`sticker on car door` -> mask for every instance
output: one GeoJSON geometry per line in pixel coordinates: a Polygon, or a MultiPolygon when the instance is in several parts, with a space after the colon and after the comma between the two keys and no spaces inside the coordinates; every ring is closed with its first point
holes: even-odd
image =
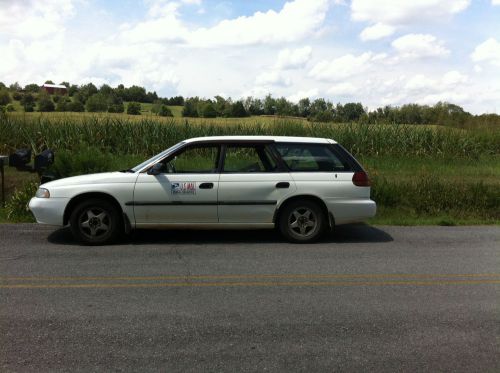
{"type": "Polygon", "coordinates": [[[184,195],[189,194],[193,195],[196,194],[196,183],[194,182],[177,182],[171,184],[171,194],[180,194],[184,195]]]}

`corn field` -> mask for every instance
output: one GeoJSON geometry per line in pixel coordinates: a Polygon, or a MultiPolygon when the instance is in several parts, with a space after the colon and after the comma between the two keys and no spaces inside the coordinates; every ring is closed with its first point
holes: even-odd
{"type": "Polygon", "coordinates": [[[65,116],[49,114],[39,115],[4,114],[0,118],[0,152],[5,153],[17,148],[25,147],[32,148],[35,153],[47,148],[73,151],[89,146],[98,148],[104,152],[111,152],[115,154],[150,155],[157,153],[178,142],[187,138],[223,135],[273,135],[319,137],[331,138],[337,141],[357,156],[393,155],[398,156],[463,157],[472,158],[484,155],[500,155],[500,131],[480,129],[466,130],[433,126],[399,125],[374,125],[313,123],[291,119],[267,118],[256,117],[243,119],[198,119],[145,117],[140,119],[130,119],[126,116],[95,115],[65,116]]]}

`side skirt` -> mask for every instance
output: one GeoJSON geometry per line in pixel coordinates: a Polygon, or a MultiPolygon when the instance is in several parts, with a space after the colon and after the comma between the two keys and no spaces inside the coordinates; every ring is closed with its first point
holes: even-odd
{"type": "Polygon", "coordinates": [[[189,229],[198,230],[219,229],[223,230],[228,229],[272,229],[275,227],[274,223],[138,223],[134,226],[137,230],[142,228],[147,229],[189,229]]]}

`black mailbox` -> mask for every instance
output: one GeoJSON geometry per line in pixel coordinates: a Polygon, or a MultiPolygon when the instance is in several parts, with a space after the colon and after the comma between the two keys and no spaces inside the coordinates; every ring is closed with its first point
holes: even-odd
{"type": "Polygon", "coordinates": [[[9,159],[9,166],[14,167],[20,169],[24,169],[31,160],[31,149],[19,149],[14,152],[15,153],[10,154],[9,159]]]}
{"type": "Polygon", "coordinates": [[[48,149],[44,151],[35,156],[34,163],[34,167],[35,171],[39,172],[44,170],[54,163],[54,153],[52,150],[48,149]]]}

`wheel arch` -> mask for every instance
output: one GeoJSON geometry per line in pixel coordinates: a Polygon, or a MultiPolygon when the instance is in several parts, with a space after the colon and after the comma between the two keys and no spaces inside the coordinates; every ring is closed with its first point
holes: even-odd
{"type": "Polygon", "coordinates": [[[70,217],[73,210],[78,204],[87,199],[92,198],[96,198],[103,199],[109,202],[118,209],[120,216],[122,216],[124,220],[125,226],[130,223],[127,222],[128,219],[124,213],[122,207],[116,198],[109,194],[104,192],[86,192],[79,194],[72,197],[66,206],[63,217],[63,225],[68,225],[70,217]]]}
{"type": "Polygon", "coordinates": [[[333,229],[335,224],[335,220],[333,214],[329,211],[327,206],[325,202],[319,197],[314,195],[306,194],[302,194],[298,195],[294,195],[287,198],[280,203],[277,207],[274,214],[273,219],[273,223],[276,224],[279,220],[280,214],[283,210],[284,206],[291,202],[299,200],[302,201],[306,200],[315,202],[319,205],[324,213],[328,220],[329,228],[333,229]]]}

